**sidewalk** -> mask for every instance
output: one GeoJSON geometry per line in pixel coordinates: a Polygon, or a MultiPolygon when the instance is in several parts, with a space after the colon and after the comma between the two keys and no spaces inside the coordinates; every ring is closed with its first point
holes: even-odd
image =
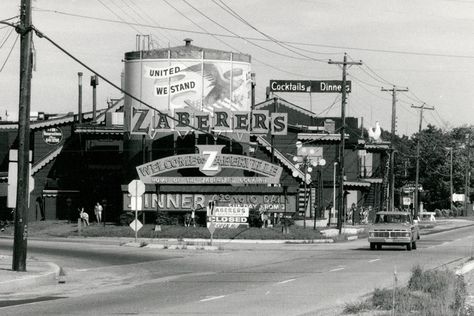
{"type": "Polygon", "coordinates": [[[28,259],[27,261],[26,272],[17,272],[12,270],[12,257],[0,255],[0,295],[10,294],[18,291],[24,288],[28,288],[57,283],[60,270],[60,267],[53,263],[43,261],[36,259],[28,259]]]}

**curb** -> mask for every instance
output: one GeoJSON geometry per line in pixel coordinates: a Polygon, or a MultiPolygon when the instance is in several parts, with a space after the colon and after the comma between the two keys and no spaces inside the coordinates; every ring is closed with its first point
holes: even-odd
{"type": "MultiPolygon", "coordinates": [[[[49,268],[48,271],[41,273],[37,275],[27,275],[27,276],[5,281],[0,282],[0,292],[5,294],[7,292],[12,292],[29,287],[36,287],[44,285],[54,284],[58,282],[57,281],[60,271],[60,267],[54,263],[50,262],[42,262],[50,267],[49,268]]],[[[22,273],[21,271],[17,273],[22,273]]]]}
{"type": "Polygon", "coordinates": [[[474,269],[474,261],[468,261],[468,262],[464,264],[461,268],[457,269],[455,273],[458,275],[463,275],[469,272],[474,269]]]}
{"type": "MultiPolygon", "coordinates": [[[[332,239],[300,239],[302,240],[280,239],[282,240],[276,239],[260,240],[252,239],[215,239],[212,241],[216,244],[305,244],[328,243],[332,243],[335,241],[332,239]]],[[[175,244],[186,243],[206,244],[210,241],[209,239],[193,238],[176,239],[172,238],[156,238],[152,239],[144,238],[139,238],[138,242],[127,241],[122,239],[122,245],[128,246],[139,247],[142,242],[148,243],[148,245],[158,245],[162,244],[171,243],[168,247],[175,244]]],[[[191,245],[187,245],[188,248],[191,245]]],[[[199,247],[203,247],[198,245],[197,245],[199,247]]]]}

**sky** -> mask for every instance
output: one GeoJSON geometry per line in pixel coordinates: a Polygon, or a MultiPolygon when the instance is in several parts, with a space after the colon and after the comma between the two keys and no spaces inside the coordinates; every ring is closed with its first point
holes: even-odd
{"type": "MultiPolygon", "coordinates": [[[[474,71],[474,0],[255,0],[33,0],[33,24],[38,29],[93,69],[120,86],[124,52],[135,51],[136,34],[151,34],[154,47],[163,48],[184,45],[183,38],[193,38],[193,45],[252,55],[252,70],[256,75],[256,98],[258,103],[265,99],[265,90],[271,80],[342,80],[342,70],[340,66],[329,64],[328,60],[341,61],[346,52],[350,61],[362,61],[362,66],[349,66],[347,79],[352,81],[352,92],[348,95],[346,115],[363,119],[364,126],[371,127],[378,121],[383,129],[391,130],[392,95],[380,88],[408,88],[408,92],[397,92],[397,135],[410,135],[418,130],[420,111],[411,107],[424,104],[434,107],[434,111],[424,111],[423,128],[429,123],[446,130],[459,126],[473,124],[474,94],[472,75],[474,71]]],[[[36,68],[33,74],[31,110],[52,113],[77,112],[77,72],[84,72],[84,110],[92,110],[92,91],[88,81],[92,74],[45,40],[34,36],[36,68]]],[[[20,42],[15,32],[10,34],[10,27],[0,25],[0,112],[18,112],[19,86],[19,56],[20,42]]],[[[279,97],[312,111],[321,116],[341,116],[340,94],[329,93],[277,93],[279,97]]],[[[102,81],[97,88],[98,108],[105,108],[107,99],[121,97],[120,92],[102,81]]],[[[1,0],[0,5],[0,21],[18,16],[20,0],[1,0]]]]}

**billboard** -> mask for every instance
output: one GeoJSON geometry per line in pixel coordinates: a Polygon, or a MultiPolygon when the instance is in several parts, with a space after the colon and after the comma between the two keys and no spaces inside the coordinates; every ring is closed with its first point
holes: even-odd
{"type": "MultiPolygon", "coordinates": [[[[160,111],[174,113],[174,111],[186,107],[192,110],[212,113],[216,110],[243,111],[249,111],[251,103],[251,67],[250,63],[222,60],[178,59],[141,59],[125,61],[125,90],[135,97],[145,102],[160,111]]],[[[147,107],[126,95],[125,99],[126,109],[126,125],[130,123],[131,115],[134,109],[142,109],[147,107]]]]}

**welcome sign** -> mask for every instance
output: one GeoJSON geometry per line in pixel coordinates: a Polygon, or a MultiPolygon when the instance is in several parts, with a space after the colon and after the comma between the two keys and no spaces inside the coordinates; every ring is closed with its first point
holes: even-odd
{"type": "Polygon", "coordinates": [[[260,184],[272,184],[279,183],[283,168],[277,165],[272,164],[262,160],[247,156],[230,154],[222,154],[221,152],[224,145],[196,145],[200,152],[197,154],[189,154],[172,156],[156,160],[136,167],[137,172],[141,181],[151,184],[237,184],[241,183],[260,184]],[[172,171],[187,168],[197,168],[208,177],[172,177],[160,176],[163,174],[172,171]],[[227,168],[246,170],[261,175],[258,177],[216,177],[222,170],[227,168]]]}

